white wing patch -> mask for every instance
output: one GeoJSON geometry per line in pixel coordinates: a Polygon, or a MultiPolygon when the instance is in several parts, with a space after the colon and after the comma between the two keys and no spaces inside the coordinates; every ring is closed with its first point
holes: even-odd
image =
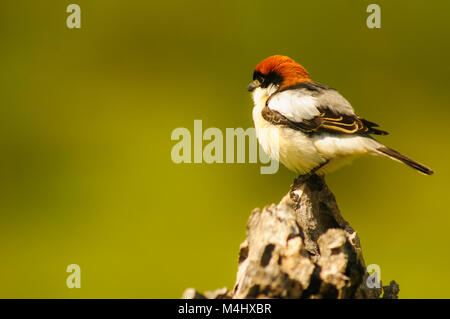
{"type": "Polygon", "coordinates": [[[353,115],[355,114],[352,106],[345,98],[336,91],[331,89],[323,90],[317,96],[304,89],[298,89],[296,90],[288,90],[276,93],[270,98],[268,105],[270,109],[277,111],[290,120],[296,122],[300,122],[311,119],[316,116],[320,116],[320,112],[317,107],[327,108],[337,114],[353,115]]]}
{"type": "Polygon", "coordinates": [[[317,107],[317,99],[311,95],[306,94],[301,90],[286,90],[288,91],[283,91],[272,96],[268,103],[268,107],[273,110],[277,111],[290,120],[296,122],[301,122],[306,119],[310,119],[321,114],[317,107]]]}

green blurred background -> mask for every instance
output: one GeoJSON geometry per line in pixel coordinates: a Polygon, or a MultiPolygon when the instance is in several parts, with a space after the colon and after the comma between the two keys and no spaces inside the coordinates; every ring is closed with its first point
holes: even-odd
{"type": "Polygon", "coordinates": [[[237,268],[238,246],[245,236],[246,222],[252,209],[278,201],[287,192],[294,175],[282,167],[277,175],[259,175],[259,164],[174,164],[171,160],[171,131],[179,126],[193,129],[193,119],[203,119],[203,127],[250,127],[252,102],[246,89],[256,63],[272,54],[287,54],[304,65],[316,81],[338,88],[362,116],[378,123],[392,134],[380,140],[433,168],[437,173],[429,178],[390,160],[365,158],[327,177],[329,185],[335,194],[343,215],[360,234],[366,263],[380,265],[383,283],[395,279],[400,285],[402,298],[450,298],[449,180],[450,66],[448,62],[450,43],[450,1],[376,1],[381,7],[382,29],[368,29],[366,7],[372,1],[99,1],[75,1],[81,6],[82,28],[70,30],[65,25],[67,1],[2,1],[0,5],[1,126],[0,143],[0,298],[179,298],[186,287],[195,287],[202,291],[233,285],[237,268]],[[81,266],[81,289],[67,289],[65,268],[73,262],[81,266]]]}

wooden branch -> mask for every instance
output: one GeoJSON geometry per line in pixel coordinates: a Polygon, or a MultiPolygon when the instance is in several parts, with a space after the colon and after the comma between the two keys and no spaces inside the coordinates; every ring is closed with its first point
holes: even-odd
{"type": "Polygon", "coordinates": [[[255,209],[250,216],[247,227],[247,238],[240,246],[238,271],[235,288],[231,292],[225,288],[201,294],[191,288],[185,291],[182,298],[209,298],[213,299],[226,298],[379,298],[384,291],[384,298],[397,298],[399,287],[393,280],[389,286],[381,288],[369,288],[366,283],[368,275],[364,261],[358,235],[342,217],[337,206],[335,198],[322,177],[314,175],[288,193],[278,205],[271,205],[261,210],[255,209]]]}

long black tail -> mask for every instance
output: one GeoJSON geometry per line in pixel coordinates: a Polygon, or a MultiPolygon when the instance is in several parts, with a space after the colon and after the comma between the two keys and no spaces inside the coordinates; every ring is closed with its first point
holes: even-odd
{"type": "Polygon", "coordinates": [[[434,172],[433,170],[417,162],[398,152],[392,149],[385,146],[378,148],[377,150],[393,159],[398,160],[411,167],[423,173],[428,175],[432,175],[434,172]]]}

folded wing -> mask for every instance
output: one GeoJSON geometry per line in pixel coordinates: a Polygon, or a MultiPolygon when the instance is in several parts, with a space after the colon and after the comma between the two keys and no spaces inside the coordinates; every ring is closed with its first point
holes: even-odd
{"type": "Polygon", "coordinates": [[[262,112],[263,118],[275,125],[281,125],[285,126],[308,133],[315,133],[326,132],[330,133],[387,135],[389,133],[379,129],[377,124],[364,119],[358,116],[354,111],[350,103],[335,90],[316,83],[303,83],[286,89],[273,95],[268,101],[262,112]]]}

